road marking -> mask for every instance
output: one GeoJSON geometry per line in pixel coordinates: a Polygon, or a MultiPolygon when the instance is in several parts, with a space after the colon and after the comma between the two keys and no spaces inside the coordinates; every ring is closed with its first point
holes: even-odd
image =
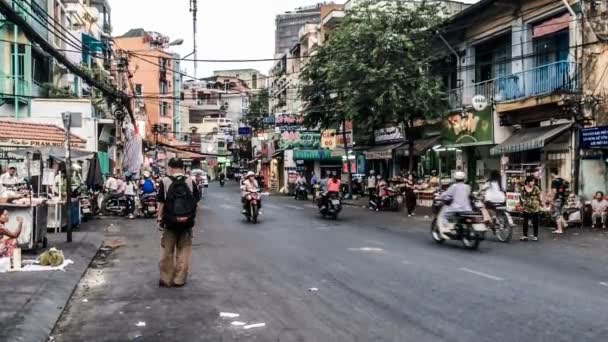
{"type": "Polygon", "coordinates": [[[282,208],[278,206],[273,204],[264,204],[265,207],[273,209],[280,209],[282,208]]]}
{"type": "Polygon", "coordinates": [[[307,204],[304,206],[308,208],[312,208],[315,209],[319,207],[316,205],[311,204],[307,204]]]}
{"type": "Polygon", "coordinates": [[[223,204],[219,206],[222,207],[220,208],[231,210],[235,209],[235,206],[226,204],[223,204]]]}
{"type": "Polygon", "coordinates": [[[296,206],[290,205],[285,205],[284,207],[291,209],[298,210],[304,210],[304,208],[296,206]]]}
{"type": "Polygon", "coordinates": [[[608,287],[608,283],[606,282],[600,282],[600,285],[603,286],[608,287]]]}
{"type": "Polygon", "coordinates": [[[466,268],[460,268],[459,270],[473,274],[490,279],[498,281],[503,281],[504,279],[499,277],[488,274],[481,272],[473,270],[466,268]]]}
{"type": "Polygon", "coordinates": [[[360,247],[358,248],[351,248],[347,249],[350,251],[369,252],[381,252],[385,251],[381,248],[373,247],[360,247]]]}

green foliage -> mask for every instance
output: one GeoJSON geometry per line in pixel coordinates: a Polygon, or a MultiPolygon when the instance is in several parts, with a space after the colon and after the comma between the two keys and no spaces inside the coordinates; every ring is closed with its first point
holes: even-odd
{"type": "Polygon", "coordinates": [[[247,114],[242,117],[242,122],[256,130],[262,129],[264,126],[264,117],[269,116],[269,100],[270,96],[267,89],[263,89],[256,94],[252,96],[247,114]]]}
{"type": "Polygon", "coordinates": [[[307,105],[305,123],[309,126],[331,127],[345,120],[353,120],[358,126],[370,130],[392,123],[404,123],[409,128],[415,120],[432,118],[440,115],[447,107],[447,101],[441,80],[433,76],[430,71],[434,62],[441,57],[432,45],[436,36],[433,28],[441,22],[440,14],[442,10],[438,2],[377,1],[365,1],[348,13],[339,27],[330,35],[329,39],[306,64],[300,76],[303,84],[299,94],[307,105]]]}
{"type": "Polygon", "coordinates": [[[61,87],[56,86],[51,83],[43,83],[41,87],[43,97],[50,98],[77,98],[73,91],[69,86],[61,87]]]}

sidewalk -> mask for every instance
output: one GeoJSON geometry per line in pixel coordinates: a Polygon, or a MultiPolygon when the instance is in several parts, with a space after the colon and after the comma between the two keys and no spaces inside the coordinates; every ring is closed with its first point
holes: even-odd
{"type": "MultiPolygon", "coordinates": [[[[103,240],[103,232],[104,220],[95,220],[84,225],[73,234],[73,243],[67,244],[65,233],[55,234],[48,234],[48,247],[55,247],[62,250],[66,259],[71,259],[74,263],[66,267],[66,271],[14,272],[0,274],[0,297],[4,299],[0,309],[0,341],[23,341],[27,342],[46,341],[74,290],[99,248],[103,240]]],[[[23,254],[23,259],[34,259],[44,251],[40,250],[35,254],[23,254]]]]}

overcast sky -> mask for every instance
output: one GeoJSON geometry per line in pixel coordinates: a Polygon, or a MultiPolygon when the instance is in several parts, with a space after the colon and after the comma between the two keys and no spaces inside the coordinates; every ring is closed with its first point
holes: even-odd
{"type": "MultiPolygon", "coordinates": [[[[299,7],[318,3],[318,0],[198,0],[198,59],[249,59],[272,58],[274,51],[274,19],[277,14],[299,7]]],[[[183,56],[192,52],[192,17],[189,11],[190,0],[109,0],[112,10],[113,35],[121,35],[132,28],[143,28],[150,31],[156,31],[167,35],[172,39],[183,38],[184,46],[174,47],[175,51],[183,56]]],[[[198,63],[198,77],[209,76],[215,70],[233,68],[256,68],[266,75],[273,62],[247,63],[198,63]]],[[[193,66],[186,64],[187,73],[193,76],[193,66]]],[[[465,0],[465,2],[475,2],[475,0],[465,0]]],[[[338,0],[337,3],[343,3],[343,0],[338,0]]]]}

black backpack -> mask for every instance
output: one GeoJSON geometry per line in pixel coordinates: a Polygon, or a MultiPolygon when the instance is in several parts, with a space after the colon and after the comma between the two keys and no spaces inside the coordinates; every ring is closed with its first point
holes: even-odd
{"type": "MultiPolygon", "coordinates": [[[[167,227],[172,230],[183,230],[193,227],[196,214],[197,202],[192,190],[193,183],[187,184],[188,178],[184,176],[179,176],[174,178],[170,176],[171,183],[166,191],[166,195],[164,207],[163,220],[167,227]]],[[[168,185],[165,179],[164,186],[168,185]]]]}

